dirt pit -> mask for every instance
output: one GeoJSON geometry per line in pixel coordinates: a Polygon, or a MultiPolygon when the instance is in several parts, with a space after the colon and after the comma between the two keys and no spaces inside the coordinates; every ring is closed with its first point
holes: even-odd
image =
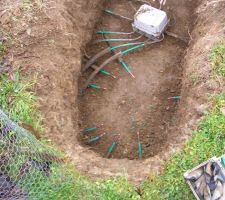
{"type": "MultiPolygon", "coordinates": [[[[171,21],[171,25],[167,30],[179,37],[177,38],[166,35],[162,42],[147,46],[124,57],[124,61],[128,63],[135,78],[125,71],[119,62],[113,62],[107,65],[104,69],[116,76],[116,79],[99,73],[91,83],[107,89],[96,89],[88,88],[84,94],[78,96],[79,116],[79,125],[81,130],[90,127],[99,127],[96,131],[78,134],[78,139],[82,145],[98,153],[105,158],[109,148],[115,140],[118,143],[110,158],[127,158],[131,160],[138,158],[138,138],[137,131],[140,135],[140,139],[143,149],[143,158],[153,157],[162,152],[171,143],[170,138],[175,138],[180,132],[174,131],[179,119],[176,111],[179,104],[179,99],[172,99],[170,98],[180,96],[182,84],[182,61],[190,38],[190,34],[195,18],[193,14],[198,2],[195,0],[169,0],[164,10],[172,16],[171,21]],[[103,135],[101,134],[106,133],[100,140],[93,142],[88,142],[91,138],[103,135]]],[[[105,30],[128,32],[132,32],[131,22],[103,13],[101,18],[94,31],[105,30]]],[[[135,9],[130,6],[129,1],[120,0],[106,2],[105,8],[109,8],[118,13],[132,18],[135,13],[135,9]]],[[[105,43],[93,44],[96,39],[102,39],[102,35],[93,34],[92,40],[86,47],[84,54],[83,65],[85,65],[85,57],[91,57],[109,46],[105,43]]],[[[79,89],[82,89],[88,77],[94,70],[89,68],[79,79],[79,89]]],[[[111,56],[110,53],[103,57],[95,64],[99,66],[102,62],[111,56]]],[[[137,10],[141,4],[139,3],[133,5],[137,10]]],[[[107,39],[114,37],[107,35],[107,39]]],[[[134,35],[129,38],[134,38],[138,35],[134,35]]],[[[112,43],[113,46],[119,43],[112,43]]],[[[156,4],[152,6],[159,7],[156,4]]],[[[138,41],[144,41],[144,38],[138,41]]],[[[115,38],[119,37],[115,34],[115,38]]]]}

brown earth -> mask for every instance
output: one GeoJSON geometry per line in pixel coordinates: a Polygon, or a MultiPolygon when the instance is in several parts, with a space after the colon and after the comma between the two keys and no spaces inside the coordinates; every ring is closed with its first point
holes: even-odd
{"type": "Polygon", "coordinates": [[[208,93],[216,93],[223,88],[219,79],[213,77],[208,61],[208,53],[214,43],[224,37],[225,2],[221,0],[216,1],[208,0],[203,1],[197,9],[196,1],[174,0],[168,0],[168,4],[165,8],[176,15],[176,24],[169,30],[182,37],[191,37],[188,47],[178,40],[167,36],[163,42],[143,49],[133,53],[124,58],[131,65],[136,78],[132,79],[116,62],[107,69],[119,77],[115,80],[101,75],[96,77],[95,82],[109,90],[95,92],[88,89],[84,96],[78,98],[78,90],[88,74],[80,76],[81,62],[85,49],[88,54],[92,55],[98,51],[100,47],[93,47],[90,41],[94,31],[103,26],[109,29],[125,31],[132,29],[126,23],[100,12],[104,6],[108,6],[125,15],[132,16],[133,10],[129,7],[127,12],[126,1],[111,1],[103,6],[103,0],[86,1],[82,0],[71,1],[69,0],[45,1],[40,6],[36,0],[33,7],[29,10],[25,9],[20,0],[0,1],[0,22],[3,30],[12,34],[12,47],[8,54],[8,59],[15,65],[22,65],[24,73],[31,75],[37,75],[38,80],[36,92],[40,100],[40,108],[44,116],[43,122],[45,129],[46,137],[56,144],[70,156],[77,169],[87,175],[98,178],[127,174],[129,179],[136,182],[142,181],[147,175],[158,173],[164,162],[175,150],[180,148],[184,141],[196,127],[199,120],[208,107],[207,103],[208,93]],[[100,132],[109,132],[98,145],[90,146],[80,145],[80,129],[100,123],[104,124],[100,132]],[[103,158],[108,147],[112,140],[110,136],[113,132],[119,133],[123,136],[113,156],[120,159],[109,159],[103,158]],[[137,130],[140,130],[141,140],[143,144],[143,156],[147,159],[139,160],[128,160],[137,158],[137,130]],[[181,95],[183,99],[179,102],[167,101],[169,96],[181,95]],[[132,130],[132,120],[136,126],[132,130]],[[195,29],[191,32],[193,25],[195,29]],[[78,77],[80,77],[78,88],[78,77]]]}
{"type": "MultiPolygon", "coordinates": [[[[81,134],[80,140],[85,144],[87,140],[86,137],[93,137],[104,132],[108,133],[99,142],[88,145],[95,151],[100,153],[100,155],[105,156],[108,149],[115,139],[114,134],[119,134],[120,136],[116,150],[112,154],[112,158],[125,158],[134,159],[138,157],[137,150],[138,139],[136,131],[140,131],[140,140],[143,146],[143,158],[151,157],[157,154],[167,147],[169,138],[177,135],[178,133],[171,129],[172,126],[177,126],[175,114],[179,101],[175,100],[168,100],[168,98],[180,95],[180,91],[182,78],[182,67],[181,62],[187,46],[183,41],[166,35],[163,42],[155,44],[131,54],[125,57],[125,61],[130,65],[136,78],[132,79],[121,67],[120,64],[115,62],[108,65],[107,70],[117,76],[116,80],[100,75],[92,82],[108,89],[105,91],[94,91],[90,89],[84,95],[80,97],[80,112],[82,128],[89,127],[94,125],[104,124],[99,131],[86,134],[81,134]]],[[[180,38],[189,38],[188,32],[191,30],[191,23],[196,16],[191,14],[194,9],[197,5],[197,1],[169,1],[165,10],[175,15],[176,23],[168,31],[178,34],[180,38]]],[[[113,17],[103,13],[102,21],[98,22],[96,31],[100,29],[117,31],[132,32],[131,22],[113,17]]],[[[124,0],[107,2],[106,7],[131,18],[136,11],[128,12],[130,10],[128,1],[124,0]]],[[[93,42],[86,48],[86,54],[91,55],[95,54],[108,46],[92,44],[93,42]]],[[[84,74],[80,81],[80,87],[82,87],[82,83],[86,81],[89,72],[84,74]]],[[[94,35],[93,40],[101,38],[94,35]]],[[[141,5],[136,4],[136,9],[141,5]]]]}

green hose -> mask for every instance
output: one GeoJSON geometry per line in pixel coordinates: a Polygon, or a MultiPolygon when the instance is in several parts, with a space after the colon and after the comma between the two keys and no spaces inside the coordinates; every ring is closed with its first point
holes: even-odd
{"type": "Polygon", "coordinates": [[[111,10],[109,9],[105,9],[104,11],[109,14],[113,15],[117,17],[119,17],[123,19],[130,20],[128,21],[132,21],[134,20],[130,18],[119,14],[115,13],[111,10]]]}
{"type": "MultiPolygon", "coordinates": [[[[128,65],[129,64],[127,64],[123,61],[122,57],[120,57],[117,59],[122,66],[134,79],[135,77],[131,71],[128,65]]],[[[115,54],[116,54],[116,53],[115,49],[126,46],[134,45],[138,43],[137,42],[135,43],[131,43],[125,44],[114,46],[112,47],[109,42],[107,42],[108,46],[109,46],[112,53],[115,54]]],[[[107,39],[103,33],[102,35],[104,39],[107,39]]]]}
{"type": "Polygon", "coordinates": [[[107,153],[107,157],[109,157],[112,153],[116,147],[117,143],[115,142],[113,142],[111,146],[109,148],[107,153]]]}
{"type": "Polygon", "coordinates": [[[122,61],[120,61],[120,62],[125,70],[130,74],[131,74],[131,75],[134,79],[135,77],[131,71],[130,67],[129,66],[126,62],[122,61]]]}
{"type": "Polygon", "coordinates": [[[128,43],[115,46],[113,46],[111,47],[111,51],[113,51],[119,48],[129,46],[133,46],[139,44],[145,44],[142,42],[140,43],[128,43]]]}
{"type": "Polygon", "coordinates": [[[181,96],[175,96],[173,97],[169,97],[168,99],[170,100],[171,99],[175,101],[179,101],[181,98],[181,96]]]}
{"type": "Polygon", "coordinates": [[[89,143],[95,142],[101,139],[101,138],[102,137],[99,136],[91,138],[88,142],[89,143]]]}
{"type": "Polygon", "coordinates": [[[109,44],[109,48],[107,48],[103,50],[91,58],[85,65],[82,69],[82,71],[86,71],[91,65],[92,67],[92,64],[96,62],[96,60],[103,56],[104,55],[110,52],[110,51],[114,53],[115,53],[115,50],[122,47],[131,46],[141,44],[143,43],[137,42],[133,43],[128,43],[115,46],[112,46],[112,48],[109,44]]]}
{"type": "Polygon", "coordinates": [[[120,62],[127,72],[131,72],[130,68],[128,64],[126,62],[122,61],[123,62],[120,62]]]}
{"type": "Polygon", "coordinates": [[[92,137],[92,138],[88,140],[88,144],[89,143],[95,142],[101,139],[106,133],[101,134],[103,135],[92,137]]]}
{"type": "Polygon", "coordinates": [[[126,35],[130,35],[136,33],[134,32],[122,32],[108,31],[97,31],[96,34],[107,34],[105,35],[110,34],[126,35]]]}
{"type": "Polygon", "coordinates": [[[109,76],[112,75],[107,71],[102,69],[102,70],[99,71],[104,75],[109,76]]]}
{"type": "Polygon", "coordinates": [[[95,89],[101,89],[101,87],[95,84],[90,84],[88,87],[95,89]]]}
{"type": "Polygon", "coordinates": [[[135,38],[129,38],[131,39],[127,38],[129,39],[125,38],[127,39],[123,38],[119,38],[105,39],[100,39],[95,41],[95,43],[104,42],[125,42],[132,41],[136,41],[142,37],[144,36],[142,35],[139,36],[135,38]]]}
{"type": "Polygon", "coordinates": [[[143,152],[142,149],[142,145],[139,141],[138,144],[138,156],[141,160],[143,152]]]}
{"type": "Polygon", "coordinates": [[[97,31],[96,34],[117,34],[117,32],[107,31],[97,31]]]}
{"type": "Polygon", "coordinates": [[[114,12],[113,11],[109,9],[105,9],[104,11],[109,14],[114,14],[114,12]]]}
{"type": "Polygon", "coordinates": [[[178,100],[182,99],[181,98],[181,96],[176,96],[174,97],[173,98],[173,99],[178,100]]]}
{"type": "Polygon", "coordinates": [[[96,42],[119,42],[124,40],[121,39],[102,39],[100,40],[96,40],[96,42]]]}
{"type": "MultiPolygon", "coordinates": [[[[143,47],[146,44],[140,44],[142,45],[138,45],[131,48],[127,49],[124,51],[116,53],[116,54],[108,59],[99,66],[89,77],[85,84],[83,89],[87,89],[85,88],[90,87],[96,89],[100,89],[100,87],[92,84],[90,84],[93,79],[98,73],[101,69],[102,69],[108,64],[116,59],[119,59],[120,63],[125,67],[127,68],[125,69],[129,69],[129,67],[127,67],[127,65],[122,61],[121,60],[122,58],[120,57],[139,48],[143,47]]],[[[130,71],[130,69],[129,72],[132,76],[134,79],[135,77],[130,71]]]]}
{"type": "MultiPolygon", "coordinates": [[[[106,42],[122,42],[125,41],[123,42],[128,41],[133,41],[133,39],[124,39],[120,38],[122,39],[100,39],[95,41],[95,43],[106,42]]],[[[135,37],[135,39],[136,39],[136,38],[135,37]]]]}
{"type": "Polygon", "coordinates": [[[88,128],[84,129],[82,133],[88,132],[92,132],[98,129],[96,128],[98,127],[90,127],[92,128],[88,128]]]}
{"type": "Polygon", "coordinates": [[[144,46],[145,46],[145,44],[141,44],[136,46],[135,46],[131,48],[127,49],[124,51],[122,51],[122,55],[126,55],[126,54],[131,52],[144,46]]]}

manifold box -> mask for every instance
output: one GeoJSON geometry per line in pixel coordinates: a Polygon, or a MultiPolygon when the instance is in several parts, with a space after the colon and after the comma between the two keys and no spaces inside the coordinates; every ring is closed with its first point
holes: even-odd
{"type": "Polygon", "coordinates": [[[132,25],[134,30],[140,33],[145,35],[150,38],[159,37],[160,37],[168,25],[169,21],[167,14],[163,11],[146,4],[145,4],[141,6],[137,12],[134,17],[134,22],[132,25]]]}

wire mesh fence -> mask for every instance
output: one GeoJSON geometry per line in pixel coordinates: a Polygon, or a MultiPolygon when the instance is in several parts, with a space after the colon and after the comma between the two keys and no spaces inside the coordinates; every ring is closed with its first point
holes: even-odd
{"type": "Polygon", "coordinates": [[[61,153],[37,140],[34,136],[14,122],[0,109],[0,199],[8,200],[11,199],[13,200],[17,199],[21,200],[30,199],[50,199],[50,194],[54,191],[60,191],[68,182],[70,177],[67,176],[64,166],[64,160],[61,153]]]}

